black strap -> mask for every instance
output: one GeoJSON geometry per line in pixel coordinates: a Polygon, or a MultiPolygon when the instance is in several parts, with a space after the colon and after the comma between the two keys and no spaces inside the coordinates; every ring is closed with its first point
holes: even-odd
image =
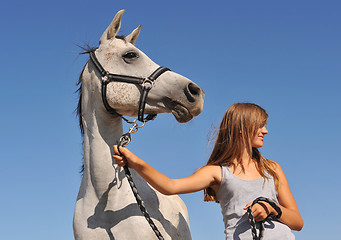
{"type": "Polygon", "coordinates": [[[154,71],[148,78],[149,79],[153,81],[154,81],[162,74],[167,71],[170,71],[170,69],[165,67],[160,67],[154,71]]]}
{"type": "Polygon", "coordinates": [[[100,63],[97,58],[93,50],[89,52],[90,58],[100,73],[102,78],[102,83],[104,83],[106,84],[113,81],[119,82],[123,82],[135,84],[142,84],[144,79],[144,78],[137,77],[125,75],[113,74],[106,71],[100,63]]]}
{"type": "Polygon", "coordinates": [[[160,67],[154,71],[148,78],[144,79],[143,86],[143,92],[141,93],[139,105],[138,116],[138,120],[141,121],[145,121],[147,118],[145,120],[144,115],[144,111],[148,94],[152,87],[155,80],[162,74],[167,71],[170,71],[170,69],[164,67],[160,67]]]}
{"type": "Polygon", "coordinates": [[[282,212],[278,205],[271,200],[267,198],[263,197],[257,197],[253,202],[247,209],[248,216],[253,238],[253,240],[260,240],[263,238],[264,226],[264,222],[267,220],[276,220],[280,218],[282,214],[282,212]],[[257,237],[256,223],[253,216],[252,210],[252,206],[261,201],[262,201],[269,203],[273,208],[274,208],[277,213],[277,215],[273,215],[271,214],[267,216],[267,218],[260,222],[260,225],[259,234],[257,237]]]}
{"type": "Polygon", "coordinates": [[[96,50],[93,50],[89,52],[90,59],[91,59],[93,63],[101,74],[102,77],[104,77],[107,73],[102,66],[98,60],[94,52],[96,50]]]}
{"type": "Polygon", "coordinates": [[[107,83],[103,83],[103,81],[101,85],[102,100],[105,107],[108,112],[112,114],[117,116],[122,117],[122,115],[120,114],[114,109],[110,106],[107,100],[106,94],[107,90],[107,83]]]}

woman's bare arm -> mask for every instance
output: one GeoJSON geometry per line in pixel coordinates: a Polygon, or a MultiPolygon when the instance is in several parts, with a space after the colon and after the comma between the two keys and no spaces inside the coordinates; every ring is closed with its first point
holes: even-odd
{"type": "Polygon", "coordinates": [[[282,217],[278,220],[287,225],[290,229],[294,230],[299,231],[303,228],[304,223],[302,218],[295,200],[292,194],[286,177],[282,169],[279,164],[274,162],[276,166],[276,171],[279,176],[279,181],[278,198],[280,207],[282,211],[282,217]]]}
{"type": "Polygon", "coordinates": [[[119,166],[124,166],[126,163],[131,168],[138,172],[147,182],[157,190],[165,195],[169,195],[189,193],[199,191],[218,183],[221,178],[221,171],[219,166],[205,166],[200,168],[193,174],[191,176],[179,179],[172,179],[154,169],[151,166],[131,152],[126,148],[120,147],[118,152],[117,146],[114,146],[114,150],[115,154],[113,157],[119,166]]]}

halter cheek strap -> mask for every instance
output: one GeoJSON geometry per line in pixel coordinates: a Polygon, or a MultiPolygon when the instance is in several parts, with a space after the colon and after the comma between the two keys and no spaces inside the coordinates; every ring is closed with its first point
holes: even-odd
{"type": "MultiPolygon", "coordinates": [[[[142,87],[143,91],[140,97],[139,107],[138,114],[138,120],[140,121],[144,121],[144,111],[146,103],[146,100],[149,92],[153,86],[154,85],[154,81],[162,74],[167,71],[171,71],[167,68],[164,67],[160,67],[154,71],[149,77],[144,79],[142,85],[142,87]]],[[[156,116],[155,114],[155,116],[154,119],[156,116]]]]}
{"type": "Polygon", "coordinates": [[[108,112],[117,116],[122,117],[125,121],[129,121],[125,119],[125,118],[109,105],[106,94],[107,92],[107,87],[108,83],[113,82],[122,82],[134,84],[142,86],[142,92],[140,97],[138,113],[138,120],[142,122],[153,120],[156,116],[156,114],[151,114],[144,118],[144,113],[146,102],[147,97],[149,92],[153,86],[155,80],[162,74],[167,71],[170,71],[170,69],[164,67],[160,67],[155,70],[149,77],[145,78],[141,78],[132,76],[115,74],[110,73],[104,69],[98,60],[95,54],[95,50],[89,52],[90,58],[93,63],[97,69],[100,73],[102,78],[101,81],[102,100],[105,107],[108,112]]]}

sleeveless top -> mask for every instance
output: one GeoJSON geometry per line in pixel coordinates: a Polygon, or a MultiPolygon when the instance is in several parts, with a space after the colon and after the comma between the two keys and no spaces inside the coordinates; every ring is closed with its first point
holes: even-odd
{"type": "MultiPolygon", "coordinates": [[[[251,229],[246,212],[243,208],[255,199],[260,196],[268,198],[278,203],[273,176],[267,173],[266,174],[269,179],[261,177],[261,178],[253,180],[244,180],[234,175],[227,166],[221,166],[222,172],[222,179],[221,184],[216,196],[221,206],[224,224],[225,224],[225,228],[226,240],[253,240],[251,229]]],[[[267,220],[264,224],[263,240],[294,240],[295,238],[289,227],[279,221],[267,220]]],[[[259,228],[259,223],[256,223],[258,230],[259,228]]]]}

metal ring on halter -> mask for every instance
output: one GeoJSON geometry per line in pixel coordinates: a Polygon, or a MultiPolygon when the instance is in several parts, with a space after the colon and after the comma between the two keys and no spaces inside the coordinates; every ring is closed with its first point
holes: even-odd
{"type": "Polygon", "coordinates": [[[145,88],[146,88],[146,83],[150,84],[150,87],[147,88],[152,88],[154,84],[154,81],[152,80],[148,77],[146,78],[145,78],[141,84],[142,87],[145,88]]]}
{"type": "Polygon", "coordinates": [[[108,77],[110,73],[107,71],[106,71],[101,74],[103,74],[102,77],[102,82],[104,83],[108,83],[109,81],[109,77],[108,77]]]}

